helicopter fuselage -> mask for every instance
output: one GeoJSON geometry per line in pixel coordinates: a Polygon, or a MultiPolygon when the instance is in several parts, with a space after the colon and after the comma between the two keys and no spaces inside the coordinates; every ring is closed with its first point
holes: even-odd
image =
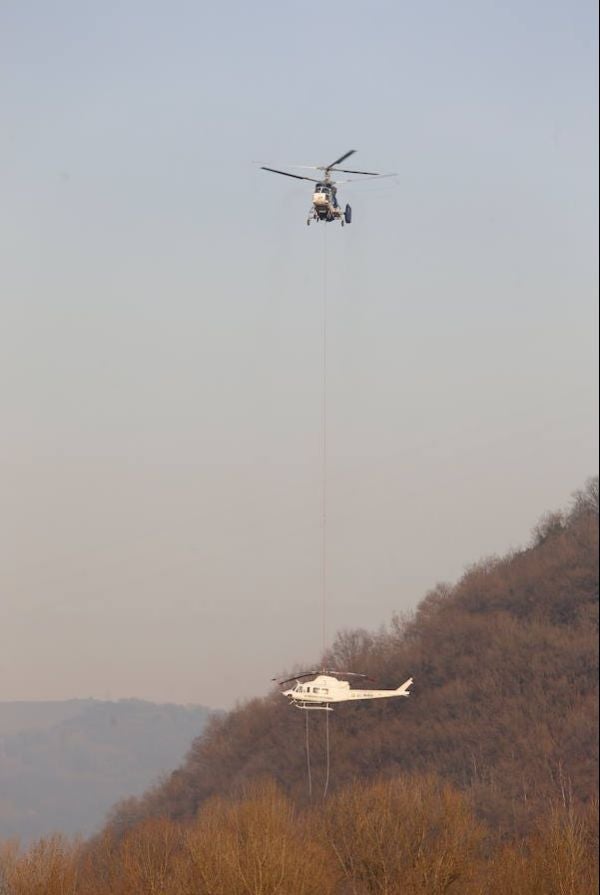
{"type": "Polygon", "coordinates": [[[316,184],[313,194],[311,212],[307,221],[308,225],[311,220],[316,220],[330,222],[337,220],[343,224],[350,223],[350,217],[351,213],[348,205],[346,210],[342,210],[338,204],[337,195],[337,190],[334,184],[327,181],[323,181],[316,184]]]}
{"type": "Polygon", "coordinates": [[[339,209],[337,199],[337,191],[334,185],[326,183],[317,183],[313,195],[313,204],[319,215],[327,216],[327,214],[339,209]]]}
{"type": "Polygon", "coordinates": [[[319,675],[312,680],[305,682],[297,681],[294,687],[282,692],[294,704],[299,708],[328,708],[331,703],[402,696],[408,696],[410,687],[413,682],[411,677],[399,687],[391,690],[363,689],[352,689],[347,681],[338,679],[329,675],[319,675]]]}

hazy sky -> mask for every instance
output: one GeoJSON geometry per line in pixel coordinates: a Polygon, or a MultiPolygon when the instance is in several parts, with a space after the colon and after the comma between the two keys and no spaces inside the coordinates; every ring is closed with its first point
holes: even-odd
{"type": "Polygon", "coordinates": [[[0,8],[0,390],[1,432],[0,699],[139,697],[223,706],[267,691],[272,674],[317,657],[320,649],[321,343],[323,253],[326,233],[329,277],[329,628],[376,627],[412,606],[439,580],[455,580],[473,560],[523,544],[542,511],[561,506],[597,467],[596,316],[597,160],[596,3],[585,1],[494,0],[321,4],[114,0],[4,0],[0,8]],[[305,227],[311,185],[262,173],[254,162],[325,164],[352,147],[357,167],[398,172],[398,179],[339,189],[355,210],[351,227],[305,227]]]}

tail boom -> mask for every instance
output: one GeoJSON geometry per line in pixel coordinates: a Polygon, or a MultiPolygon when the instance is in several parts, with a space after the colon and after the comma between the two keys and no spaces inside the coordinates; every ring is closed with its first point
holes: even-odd
{"type": "Polygon", "coordinates": [[[414,679],[410,678],[397,688],[389,690],[368,690],[358,689],[350,690],[343,696],[339,699],[348,700],[374,699],[381,698],[388,698],[402,696],[407,697],[410,695],[409,691],[414,679]]]}

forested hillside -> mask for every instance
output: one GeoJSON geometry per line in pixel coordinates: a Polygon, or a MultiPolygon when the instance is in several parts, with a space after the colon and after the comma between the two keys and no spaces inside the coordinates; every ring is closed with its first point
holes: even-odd
{"type": "MultiPolygon", "coordinates": [[[[385,630],[375,633],[359,630],[340,633],[325,660],[328,666],[359,669],[377,678],[381,687],[396,686],[411,674],[415,681],[411,699],[337,706],[331,722],[331,792],[354,781],[410,774],[433,774],[464,792],[480,818],[509,835],[530,831],[556,798],[585,806],[597,794],[598,668],[598,479],[593,479],[574,498],[568,511],[548,513],[535,528],[529,545],[506,556],[489,558],[470,567],[456,585],[440,585],[427,595],[412,618],[395,617],[385,630]]],[[[205,733],[195,741],[184,763],[165,782],[139,799],[128,800],[114,811],[110,829],[118,833],[147,818],[191,819],[210,796],[234,794],[254,779],[270,777],[300,805],[307,801],[304,713],[293,711],[275,689],[268,697],[254,700],[211,722],[205,733]]],[[[324,723],[320,712],[310,717],[314,787],[322,786],[324,771],[324,723]]]]}
{"type": "Polygon", "coordinates": [[[331,719],[331,775],[329,795],[323,799],[325,715],[316,712],[309,720],[312,732],[312,798],[308,798],[304,724],[308,714],[291,709],[277,691],[215,719],[194,743],[183,765],[144,797],[122,801],[103,830],[88,842],[69,841],[59,836],[42,839],[21,853],[15,843],[0,843],[0,892],[12,895],[276,895],[596,895],[598,875],[597,775],[598,480],[576,496],[568,512],[547,514],[535,529],[530,545],[507,556],[488,559],[470,568],[456,586],[440,585],[424,599],[411,619],[395,618],[379,633],[341,632],[325,661],[363,669],[390,687],[412,674],[416,682],[411,699],[339,706],[331,719]]]}

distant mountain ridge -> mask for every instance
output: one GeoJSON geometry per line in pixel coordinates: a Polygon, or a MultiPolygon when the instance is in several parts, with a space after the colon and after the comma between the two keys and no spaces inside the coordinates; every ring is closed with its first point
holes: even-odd
{"type": "Polygon", "coordinates": [[[18,838],[25,842],[53,832],[88,835],[101,825],[110,806],[126,794],[138,795],[181,760],[193,739],[201,733],[213,712],[206,707],[159,704],[133,699],[112,702],[88,699],[54,702],[0,702],[0,839],[18,838]]]}
{"type": "Polygon", "coordinates": [[[51,701],[0,701],[0,738],[28,730],[38,730],[45,729],[81,713],[86,707],[95,703],[94,699],[75,699],[51,701]]]}

